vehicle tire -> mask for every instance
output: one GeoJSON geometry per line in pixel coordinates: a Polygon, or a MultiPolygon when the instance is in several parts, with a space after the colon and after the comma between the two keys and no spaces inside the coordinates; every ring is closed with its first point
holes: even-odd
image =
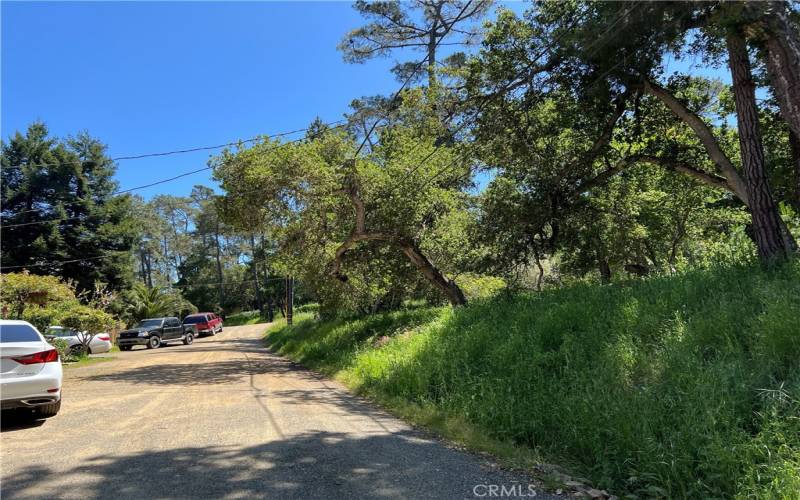
{"type": "Polygon", "coordinates": [[[149,349],[157,348],[160,347],[161,343],[161,339],[159,337],[155,336],[151,336],[146,346],[149,349]]]}
{"type": "Polygon", "coordinates": [[[193,342],[194,338],[192,334],[191,333],[184,335],[183,344],[186,345],[191,345],[193,342]]]}
{"type": "Polygon", "coordinates": [[[61,404],[61,400],[54,403],[37,407],[34,411],[34,415],[41,418],[49,418],[55,416],[60,410],[61,404]]]}
{"type": "Polygon", "coordinates": [[[132,347],[133,346],[119,346],[119,349],[122,351],[130,351],[132,347]]]}

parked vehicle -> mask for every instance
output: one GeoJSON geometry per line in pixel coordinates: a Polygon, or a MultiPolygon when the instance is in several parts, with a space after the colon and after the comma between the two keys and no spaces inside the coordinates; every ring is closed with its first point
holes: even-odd
{"type": "Polygon", "coordinates": [[[218,332],[223,332],[223,321],[220,317],[213,313],[205,312],[192,314],[185,317],[183,320],[183,325],[195,325],[199,334],[208,334],[213,336],[218,332]]]}
{"type": "MultiPolygon", "coordinates": [[[[83,340],[86,332],[80,332],[67,328],[59,326],[51,326],[46,331],[44,335],[45,339],[50,341],[56,338],[64,340],[67,342],[71,350],[78,351],[84,349],[83,340]]],[[[109,352],[112,346],[111,338],[108,333],[99,333],[94,336],[89,343],[88,353],[91,354],[109,352]]]]}
{"type": "Polygon", "coordinates": [[[36,415],[45,418],[54,416],[60,411],[63,374],[61,362],[57,350],[49,344],[37,329],[28,322],[15,320],[0,320],[0,408],[5,409],[25,408],[33,410],[36,415]]]}
{"type": "Polygon", "coordinates": [[[120,350],[126,351],[137,345],[143,345],[150,349],[159,347],[164,343],[171,341],[181,340],[186,346],[192,343],[196,334],[196,328],[192,325],[183,325],[179,319],[175,317],[158,318],[144,319],[132,328],[124,331],[120,333],[117,342],[119,346],[120,350]]]}

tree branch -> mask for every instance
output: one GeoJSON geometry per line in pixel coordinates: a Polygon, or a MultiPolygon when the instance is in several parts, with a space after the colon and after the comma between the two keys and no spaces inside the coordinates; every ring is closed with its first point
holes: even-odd
{"type": "Polygon", "coordinates": [[[666,89],[649,80],[644,79],[643,89],[663,102],[673,113],[693,130],[714,162],[723,174],[729,189],[749,207],[749,198],[744,181],[720,146],[709,127],[700,117],[689,109],[666,89]]]}
{"type": "Polygon", "coordinates": [[[707,185],[725,190],[734,193],[726,178],[715,174],[703,171],[685,163],[660,157],[644,155],[639,157],[639,161],[650,163],[660,166],[666,169],[686,174],[707,185]]]}

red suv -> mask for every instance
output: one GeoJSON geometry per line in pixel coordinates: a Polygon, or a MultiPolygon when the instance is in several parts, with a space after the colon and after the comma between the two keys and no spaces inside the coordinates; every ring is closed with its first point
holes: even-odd
{"type": "Polygon", "coordinates": [[[195,325],[196,329],[199,334],[205,334],[214,335],[218,332],[223,332],[223,323],[220,317],[213,313],[205,312],[200,313],[192,314],[185,317],[183,320],[183,325],[195,325]]]}

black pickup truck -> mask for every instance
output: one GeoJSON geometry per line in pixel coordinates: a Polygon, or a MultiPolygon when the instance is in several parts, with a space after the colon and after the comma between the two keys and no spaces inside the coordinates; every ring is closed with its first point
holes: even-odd
{"type": "Polygon", "coordinates": [[[117,342],[120,350],[125,351],[131,350],[133,346],[144,345],[149,349],[160,347],[162,343],[180,340],[186,345],[191,344],[197,334],[195,325],[182,324],[178,318],[174,317],[143,319],[133,327],[120,333],[117,342]]]}

